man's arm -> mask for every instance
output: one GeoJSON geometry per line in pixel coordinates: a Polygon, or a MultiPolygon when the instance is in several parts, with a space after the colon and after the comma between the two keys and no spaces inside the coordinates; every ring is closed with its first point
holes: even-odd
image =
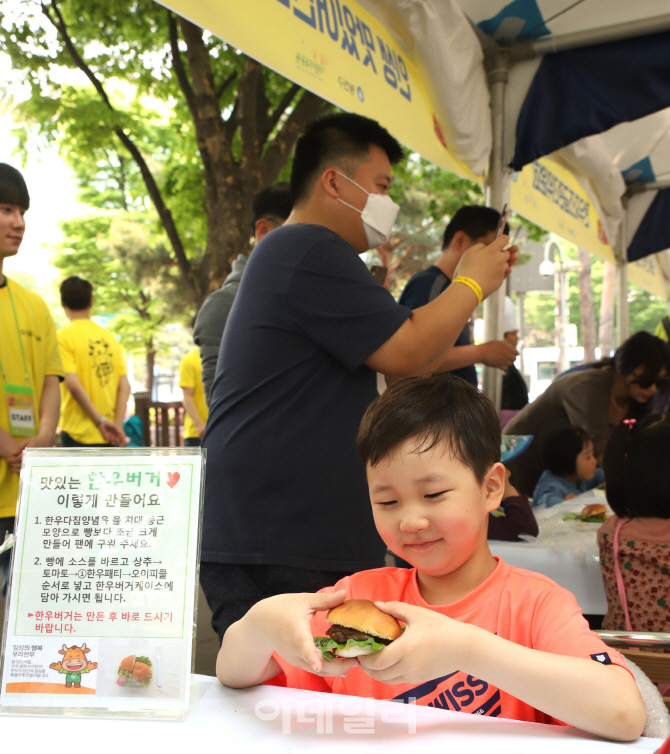
{"type": "Polygon", "coordinates": [[[117,425],[102,415],[94,405],[75,372],[65,374],[65,383],[67,388],[75,400],[100,431],[104,438],[106,440],[113,445],[123,447],[127,442],[125,434],[117,425]]]}
{"type": "Polygon", "coordinates": [[[0,457],[7,458],[19,450],[19,443],[10,435],[4,430],[0,429],[0,457]]]}
{"type": "Polygon", "coordinates": [[[193,335],[195,344],[199,346],[202,366],[202,381],[204,386],[207,405],[210,405],[211,390],[214,380],[223,333],[234,299],[234,293],[220,289],[211,294],[206,300],[198,313],[194,327],[193,335]]]}
{"type": "MultiPolygon", "coordinates": [[[[367,366],[388,376],[398,378],[414,375],[434,361],[444,360],[446,350],[451,348],[474,310],[478,302],[476,294],[466,285],[453,282],[447,289],[430,303],[413,311],[410,316],[398,330],[376,351],[365,362],[367,366]]],[[[475,280],[481,288],[484,298],[500,286],[509,270],[509,261],[514,258],[515,247],[508,251],[502,249],[509,237],[502,236],[487,247],[476,244],[463,255],[455,277],[462,276],[475,280]]]]}
{"type": "Polygon", "coordinates": [[[492,341],[484,344],[476,345],[454,346],[410,376],[420,376],[430,374],[434,372],[443,372],[452,371],[479,363],[505,370],[511,365],[518,354],[515,348],[506,341],[492,341]]]}
{"type": "Polygon", "coordinates": [[[201,418],[197,408],[194,396],[195,396],[195,388],[191,387],[182,387],[184,409],[193,422],[201,439],[204,434],[206,426],[206,422],[201,418]]]}
{"type": "Polygon", "coordinates": [[[123,431],[123,421],[124,423],[128,399],[130,394],[130,385],[126,375],[121,375],[118,382],[114,416],[114,424],[119,430],[123,431]]]}

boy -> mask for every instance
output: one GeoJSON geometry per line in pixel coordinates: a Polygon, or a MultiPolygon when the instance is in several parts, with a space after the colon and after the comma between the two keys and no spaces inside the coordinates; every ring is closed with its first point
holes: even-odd
{"type": "MultiPolygon", "coordinates": [[[[487,543],[487,516],[501,503],[506,473],[500,462],[500,431],[497,415],[489,400],[460,378],[445,374],[400,381],[378,398],[365,413],[359,433],[358,451],[365,463],[376,528],[389,549],[414,565],[414,569],[383,568],[351,575],[317,594],[281,595],[260,602],[226,632],[217,663],[217,675],[226,686],[247,687],[284,674],[288,686],[396,700],[519,720],[571,725],[611,739],[632,740],[639,736],[645,725],[646,714],[635,683],[619,654],[608,649],[589,629],[572,595],[542,575],[509,566],[491,555],[487,543]],[[324,611],[351,597],[385,601],[376,606],[408,624],[405,633],[390,646],[371,656],[324,662],[311,637],[323,634],[327,626],[324,611]]],[[[333,511],[332,525],[345,525],[333,511]]]]}

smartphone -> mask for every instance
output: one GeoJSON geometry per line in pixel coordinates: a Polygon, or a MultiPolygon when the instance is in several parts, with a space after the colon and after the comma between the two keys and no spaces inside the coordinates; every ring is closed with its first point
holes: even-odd
{"type": "Polygon", "coordinates": [[[383,286],[386,279],[387,274],[388,270],[386,266],[378,265],[372,265],[370,269],[371,273],[375,279],[379,284],[383,286]]]}
{"type": "Polygon", "coordinates": [[[504,205],[496,230],[495,238],[499,238],[503,233],[506,224],[509,216],[510,211],[507,204],[504,205]]]}

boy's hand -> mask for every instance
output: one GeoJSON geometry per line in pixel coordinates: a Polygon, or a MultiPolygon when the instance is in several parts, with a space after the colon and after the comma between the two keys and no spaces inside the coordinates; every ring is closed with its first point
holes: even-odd
{"type": "Polygon", "coordinates": [[[311,620],[316,612],[330,609],[342,603],[346,595],[344,589],[334,593],[313,594],[309,593],[277,595],[257,603],[248,613],[248,617],[252,624],[252,630],[258,632],[260,641],[267,642],[285,660],[296,667],[321,676],[342,676],[358,664],[357,658],[341,659],[333,659],[329,664],[314,643],[311,627],[311,620]]]}
{"type": "Polygon", "coordinates": [[[390,684],[411,683],[421,683],[460,669],[466,662],[470,646],[473,627],[447,617],[428,609],[393,601],[374,603],[379,609],[406,623],[407,627],[402,636],[384,649],[372,655],[358,657],[359,663],[364,672],[372,678],[381,682],[390,684]]]}
{"type": "Polygon", "coordinates": [[[498,289],[511,270],[511,266],[516,260],[517,245],[506,249],[502,248],[509,240],[508,235],[502,235],[487,246],[476,244],[469,248],[463,255],[456,270],[454,277],[461,275],[475,280],[482,287],[483,299],[498,289]]]}

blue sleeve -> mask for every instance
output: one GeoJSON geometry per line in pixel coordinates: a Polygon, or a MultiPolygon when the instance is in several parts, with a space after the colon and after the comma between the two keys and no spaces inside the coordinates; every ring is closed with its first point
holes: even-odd
{"type": "Polygon", "coordinates": [[[543,504],[547,507],[551,507],[563,501],[564,497],[569,493],[566,491],[562,478],[544,473],[540,478],[535,488],[533,495],[533,506],[537,506],[543,504]]]}

